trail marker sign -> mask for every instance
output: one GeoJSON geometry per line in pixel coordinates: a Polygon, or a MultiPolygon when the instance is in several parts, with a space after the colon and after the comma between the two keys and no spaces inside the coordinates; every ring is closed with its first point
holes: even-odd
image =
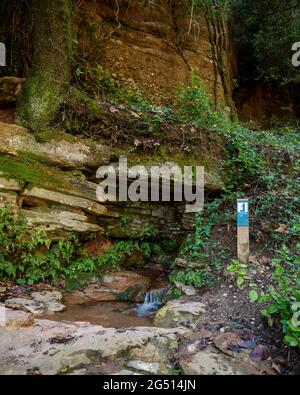
{"type": "Polygon", "coordinates": [[[249,259],[249,251],[250,253],[249,244],[249,199],[246,198],[242,199],[237,199],[237,253],[239,262],[247,263],[249,259]]]}

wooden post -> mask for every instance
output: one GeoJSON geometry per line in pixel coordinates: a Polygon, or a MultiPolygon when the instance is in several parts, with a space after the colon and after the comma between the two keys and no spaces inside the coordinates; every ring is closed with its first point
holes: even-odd
{"type": "Polygon", "coordinates": [[[249,246],[249,199],[245,198],[243,199],[237,199],[237,252],[238,260],[243,263],[247,263],[249,259],[249,251],[250,253],[249,246]]]}
{"type": "Polygon", "coordinates": [[[0,42],[0,66],[1,66],[5,67],[6,65],[6,48],[4,43],[0,42]]]}

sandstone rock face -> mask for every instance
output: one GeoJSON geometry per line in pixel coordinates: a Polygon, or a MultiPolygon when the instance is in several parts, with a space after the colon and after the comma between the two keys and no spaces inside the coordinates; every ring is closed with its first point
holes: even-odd
{"type": "Polygon", "coordinates": [[[100,144],[91,141],[80,139],[80,140],[60,132],[53,134],[54,139],[43,142],[38,142],[32,133],[30,133],[27,129],[17,125],[9,125],[0,122],[0,152],[17,156],[23,153],[36,157],[40,157],[43,161],[66,168],[74,168],[78,169],[87,168],[97,168],[102,165],[108,164],[110,160],[110,152],[109,148],[100,144]]]}
{"type": "Polygon", "coordinates": [[[65,307],[61,302],[63,297],[62,293],[58,291],[42,291],[38,292],[35,292],[31,293],[31,297],[36,301],[43,304],[45,306],[45,310],[51,312],[57,312],[62,311],[66,308],[65,307]]]}
{"type": "Polygon", "coordinates": [[[5,308],[5,322],[3,325],[6,329],[10,329],[10,330],[22,328],[32,326],[34,322],[34,319],[32,314],[24,312],[24,311],[17,310],[13,310],[8,308],[5,308]]]}
{"type": "Polygon", "coordinates": [[[148,374],[150,370],[154,374],[172,370],[169,359],[175,351],[178,345],[178,336],[188,332],[183,329],[139,328],[125,329],[121,331],[116,329],[90,325],[86,323],[61,323],[44,320],[36,320],[33,326],[16,330],[8,330],[0,327],[0,368],[1,374],[27,374],[34,368],[38,374],[71,374],[79,370],[81,374],[116,374],[125,370],[131,372],[130,374],[148,374]],[[133,359],[129,352],[138,351],[143,354],[142,349],[151,345],[161,357],[161,363],[144,361],[142,357],[133,359]]]}
{"type": "MultiPolygon", "coordinates": [[[[96,167],[110,162],[111,151],[106,146],[90,141],[75,138],[60,132],[48,132],[35,136],[26,129],[12,124],[5,124],[0,122],[0,208],[8,204],[18,213],[27,219],[29,230],[33,231],[38,228],[44,231],[51,240],[59,240],[65,238],[69,232],[96,233],[107,233],[114,238],[141,239],[147,237],[149,228],[168,237],[180,237],[188,231],[192,231],[194,227],[194,213],[185,213],[185,202],[106,202],[99,202],[97,195],[96,167]],[[88,175],[84,175],[80,170],[86,171],[88,175]]],[[[153,164],[170,166],[175,163],[153,158],[153,164]]],[[[213,190],[221,188],[215,181],[206,183],[206,189],[213,190]]],[[[134,180],[129,177],[128,186],[134,180]]],[[[147,154],[141,163],[147,160],[147,154]]],[[[190,159],[185,158],[183,164],[190,159]]],[[[150,168],[145,165],[146,172],[150,168]]],[[[131,259],[141,259],[136,256],[131,259]]]]}
{"type": "Polygon", "coordinates": [[[58,291],[43,291],[39,292],[34,292],[31,294],[31,298],[12,298],[6,299],[5,304],[6,307],[32,313],[32,314],[37,316],[42,314],[46,312],[58,312],[64,310],[65,306],[61,303],[62,299],[62,294],[58,291]]]}
{"type": "Polygon", "coordinates": [[[66,304],[81,304],[89,302],[114,301],[121,300],[129,300],[139,302],[143,301],[144,294],[149,288],[151,280],[147,277],[145,277],[135,272],[123,270],[124,271],[112,272],[107,275],[105,275],[100,283],[91,284],[82,291],[74,291],[66,294],[64,300],[66,304]]]}
{"type": "Polygon", "coordinates": [[[205,307],[203,303],[199,302],[187,301],[184,299],[180,299],[176,300],[172,300],[170,301],[156,313],[155,320],[155,325],[165,327],[191,326],[199,321],[202,315],[206,313],[205,307]]]}
{"type": "Polygon", "coordinates": [[[186,347],[184,346],[180,353],[179,364],[182,370],[185,375],[259,375],[263,374],[274,375],[276,371],[272,369],[272,359],[268,360],[265,346],[250,341],[246,342],[235,333],[231,332],[225,332],[215,338],[211,344],[207,345],[201,344],[201,340],[190,344],[186,347]],[[254,351],[261,358],[253,358],[252,355],[254,351]],[[265,350],[265,353],[260,351],[265,350]]]}
{"type": "Polygon", "coordinates": [[[93,214],[100,215],[107,213],[107,209],[102,205],[93,201],[88,200],[81,197],[76,196],[72,196],[58,192],[53,191],[34,187],[30,189],[25,189],[22,196],[37,198],[51,202],[59,203],[64,206],[68,206],[84,210],[93,214]]]}
{"type": "Polygon", "coordinates": [[[136,87],[145,92],[158,102],[165,101],[172,97],[176,88],[189,79],[191,69],[196,70],[205,82],[212,98],[217,95],[219,105],[223,102],[224,91],[219,74],[215,75],[209,33],[204,14],[200,12],[194,13],[194,18],[190,18],[190,11],[185,1],[177,1],[170,4],[162,0],[156,0],[145,3],[142,8],[138,0],[131,1],[119,0],[118,5],[118,19],[120,23],[118,30],[118,36],[109,34],[115,29],[115,12],[114,5],[104,0],[98,0],[97,3],[87,2],[78,10],[77,20],[79,33],[79,50],[85,53],[91,53],[90,40],[91,31],[84,23],[87,17],[99,28],[93,31],[93,40],[101,42],[102,36],[107,38],[98,51],[94,50],[93,54],[97,62],[110,72],[119,83],[136,87]]]}
{"type": "Polygon", "coordinates": [[[43,304],[28,298],[8,298],[10,299],[6,299],[5,304],[6,307],[13,309],[17,309],[22,311],[29,312],[35,315],[43,314],[44,310],[44,306],[43,304]]]}
{"type": "Polygon", "coordinates": [[[190,285],[187,285],[183,283],[179,282],[175,282],[175,284],[174,285],[183,292],[184,295],[189,296],[193,296],[197,295],[198,292],[196,288],[190,285]]]}
{"type": "Polygon", "coordinates": [[[102,235],[99,235],[94,239],[86,243],[84,246],[85,251],[91,256],[100,256],[104,254],[107,250],[113,247],[113,244],[109,239],[102,235]]]}
{"type": "Polygon", "coordinates": [[[204,350],[198,352],[190,357],[185,358],[180,361],[180,366],[182,370],[185,375],[256,375],[260,373],[254,368],[250,365],[244,364],[239,361],[233,359],[219,352],[212,347],[209,347],[204,350]]]}
{"type": "Polygon", "coordinates": [[[160,366],[158,363],[154,362],[150,363],[151,362],[145,362],[137,360],[133,360],[128,362],[127,366],[136,370],[144,372],[146,374],[162,374],[160,371],[160,366]]]}

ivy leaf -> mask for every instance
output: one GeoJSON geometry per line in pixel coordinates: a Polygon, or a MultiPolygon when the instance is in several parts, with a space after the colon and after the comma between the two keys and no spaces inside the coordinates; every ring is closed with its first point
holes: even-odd
{"type": "Polygon", "coordinates": [[[238,277],[237,282],[237,286],[241,286],[244,282],[244,278],[242,277],[238,277]]]}
{"type": "Polygon", "coordinates": [[[284,273],[284,269],[280,266],[278,266],[275,271],[276,275],[282,275],[284,273]]]}
{"type": "Polygon", "coordinates": [[[298,345],[298,341],[295,337],[288,335],[286,335],[284,339],[286,343],[292,347],[296,347],[298,345]]]}
{"type": "Polygon", "coordinates": [[[249,292],[249,297],[251,302],[254,302],[258,300],[258,295],[256,291],[252,290],[249,292]]]}

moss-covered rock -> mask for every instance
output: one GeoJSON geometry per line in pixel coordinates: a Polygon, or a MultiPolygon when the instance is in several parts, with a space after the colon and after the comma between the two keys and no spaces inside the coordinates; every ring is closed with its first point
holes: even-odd
{"type": "Polygon", "coordinates": [[[0,122],[0,153],[14,155],[24,160],[33,161],[65,168],[72,168],[76,169],[93,168],[95,169],[102,165],[108,164],[110,160],[111,155],[109,147],[90,140],[83,139],[79,139],[62,132],[53,131],[48,131],[36,137],[25,128],[12,124],[7,124],[0,122]]]}

